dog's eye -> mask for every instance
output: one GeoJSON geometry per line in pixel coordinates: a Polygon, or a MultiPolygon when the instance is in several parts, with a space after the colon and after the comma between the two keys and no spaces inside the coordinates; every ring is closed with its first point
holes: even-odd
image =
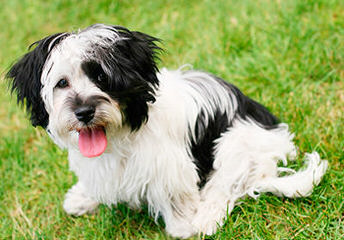
{"type": "Polygon", "coordinates": [[[97,78],[98,83],[99,82],[103,82],[106,81],[107,77],[106,77],[105,73],[100,73],[97,78]]]}
{"type": "Polygon", "coordinates": [[[56,85],[57,88],[65,88],[69,86],[68,81],[67,80],[63,78],[64,79],[60,79],[58,83],[56,85]]]}

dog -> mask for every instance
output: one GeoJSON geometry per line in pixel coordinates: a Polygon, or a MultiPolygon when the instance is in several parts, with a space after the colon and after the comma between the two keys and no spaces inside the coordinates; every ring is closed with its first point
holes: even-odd
{"type": "Polygon", "coordinates": [[[248,196],[256,198],[262,193],[267,192],[291,198],[308,196],[324,175],[328,165],[327,160],[321,160],[317,152],[306,154],[306,166],[297,172],[292,169],[278,166],[279,161],[285,164],[297,156],[297,149],[292,141],[294,135],[289,132],[287,124],[281,122],[262,105],[246,96],[235,86],[210,73],[182,68],[176,70],[158,69],[156,62],[162,49],[158,46],[159,39],[143,33],[129,30],[123,27],[101,24],[95,24],[82,30],[54,34],[38,41],[31,45],[28,53],[11,66],[6,76],[9,80],[11,90],[16,93],[18,102],[24,104],[30,116],[32,126],[42,126],[54,142],[63,149],[67,149],[70,168],[78,177],[78,181],[66,194],[63,207],[67,214],[78,216],[94,212],[99,204],[114,205],[122,201],[135,209],[145,203],[155,220],[161,216],[165,223],[167,233],[175,237],[185,238],[198,234],[212,235],[222,225],[238,199],[248,196]]]}

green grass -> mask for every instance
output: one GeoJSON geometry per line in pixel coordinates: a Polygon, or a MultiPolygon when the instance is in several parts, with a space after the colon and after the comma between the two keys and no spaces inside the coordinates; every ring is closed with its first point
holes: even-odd
{"type": "MultiPolygon", "coordinates": [[[[0,9],[0,72],[4,73],[13,62],[25,53],[29,44],[52,33],[75,30],[97,22],[122,25],[134,30],[142,31],[164,40],[161,46],[166,50],[162,56],[159,65],[174,68],[186,63],[192,64],[195,68],[209,71],[235,84],[247,94],[267,106],[283,121],[287,122],[296,134],[295,140],[302,154],[315,150],[324,158],[329,160],[330,167],[322,182],[309,198],[295,199],[279,198],[266,193],[257,200],[246,198],[235,208],[224,227],[219,229],[212,239],[344,239],[344,210],[343,206],[344,192],[344,123],[344,1],[338,0],[241,0],[214,1],[210,0],[149,1],[145,0],[123,1],[83,1],[79,0],[55,1],[12,0],[2,1],[0,9]]],[[[170,239],[164,232],[162,221],[157,226],[146,211],[129,210],[124,204],[112,209],[102,206],[96,215],[74,218],[66,215],[62,208],[64,194],[77,179],[68,170],[67,154],[56,147],[42,129],[34,129],[7,90],[6,84],[2,80],[0,87],[0,239],[170,239]]],[[[299,167],[303,164],[301,158],[292,167],[299,167]]]]}

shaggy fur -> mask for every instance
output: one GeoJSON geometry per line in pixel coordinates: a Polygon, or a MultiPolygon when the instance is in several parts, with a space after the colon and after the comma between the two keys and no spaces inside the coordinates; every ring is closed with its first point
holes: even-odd
{"type": "Polygon", "coordinates": [[[327,161],[321,160],[316,152],[306,155],[306,167],[297,173],[293,169],[276,167],[281,160],[285,164],[296,157],[296,149],[287,125],[282,123],[263,106],[247,97],[234,86],[211,74],[199,71],[181,69],[174,71],[163,69],[159,72],[155,63],[156,55],[160,49],[156,45],[156,38],[121,27],[98,24],[76,32],[55,34],[32,44],[36,46],[13,66],[6,76],[11,79],[12,90],[18,94],[18,102],[25,102],[34,126],[42,126],[57,145],[68,150],[70,168],[78,177],[78,182],[67,192],[63,207],[67,213],[77,216],[95,211],[99,203],[112,205],[122,201],[135,208],[144,203],[148,204],[150,212],[156,219],[161,215],[166,224],[166,231],[173,236],[185,238],[200,233],[213,234],[233,208],[237,200],[247,195],[255,197],[264,192],[270,192],[279,196],[294,197],[308,196],[315,185],[319,183],[327,168],[327,161]],[[80,139],[83,131],[99,131],[106,134],[107,143],[105,151],[100,155],[92,158],[85,157],[80,151],[80,139]],[[279,173],[288,171],[288,175],[280,178],[279,173]]]}

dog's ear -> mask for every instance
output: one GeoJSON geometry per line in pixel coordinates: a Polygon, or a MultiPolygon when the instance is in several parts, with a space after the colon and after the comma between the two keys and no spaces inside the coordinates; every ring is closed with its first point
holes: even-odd
{"type": "MultiPolygon", "coordinates": [[[[159,83],[157,76],[158,69],[156,63],[157,55],[161,49],[155,44],[161,40],[140,32],[132,31],[120,26],[112,26],[109,28],[113,31],[116,41],[109,41],[109,46],[104,48],[96,46],[96,55],[109,78],[106,85],[97,84],[101,89],[119,102],[123,107],[124,114],[127,121],[133,130],[138,129],[141,125],[148,117],[148,102],[155,102],[155,90],[159,83]]],[[[106,38],[102,39],[106,42],[106,38]]]]}
{"type": "Polygon", "coordinates": [[[119,85],[115,86],[119,89],[122,88],[126,88],[128,83],[134,84],[139,82],[135,82],[139,80],[142,87],[142,83],[148,83],[153,87],[159,84],[156,74],[159,71],[156,64],[157,56],[161,48],[155,44],[160,41],[159,39],[143,33],[135,31],[130,31],[122,26],[112,26],[114,34],[119,36],[120,40],[116,41],[107,49],[99,49],[100,57],[108,69],[110,69],[110,78],[113,78],[113,83],[119,85]],[[125,78],[127,79],[120,79],[125,78]]]}
{"type": "Polygon", "coordinates": [[[158,68],[156,64],[157,56],[158,52],[162,49],[155,44],[160,40],[156,38],[140,32],[116,29],[123,40],[117,41],[114,47],[117,53],[115,59],[117,64],[113,65],[117,78],[114,82],[115,83],[121,82],[129,85],[125,87],[123,93],[128,96],[124,96],[126,109],[124,111],[127,119],[132,129],[138,129],[148,118],[148,107],[147,102],[155,102],[155,88],[159,85],[159,81],[157,77],[158,68]]]}
{"type": "Polygon", "coordinates": [[[47,37],[32,44],[29,48],[31,51],[26,54],[17,62],[13,65],[6,75],[6,78],[10,79],[10,85],[11,91],[17,93],[17,103],[25,105],[28,113],[30,114],[30,119],[33,126],[41,126],[45,129],[48,125],[49,117],[44,105],[41,95],[42,84],[41,83],[41,76],[44,65],[51,50],[69,34],[66,33],[59,33],[47,37]]]}
{"type": "Polygon", "coordinates": [[[156,42],[159,42],[160,40],[156,38],[146,34],[136,31],[132,31],[129,39],[124,41],[118,41],[118,48],[124,47],[123,52],[128,54],[126,55],[131,59],[134,66],[141,76],[149,82],[154,85],[158,85],[158,80],[156,74],[158,70],[156,63],[158,57],[157,55],[161,49],[161,48],[156,45],[156,42]],[[131,51],[126,52],[124,49],[128,49],[131,51]]]}

